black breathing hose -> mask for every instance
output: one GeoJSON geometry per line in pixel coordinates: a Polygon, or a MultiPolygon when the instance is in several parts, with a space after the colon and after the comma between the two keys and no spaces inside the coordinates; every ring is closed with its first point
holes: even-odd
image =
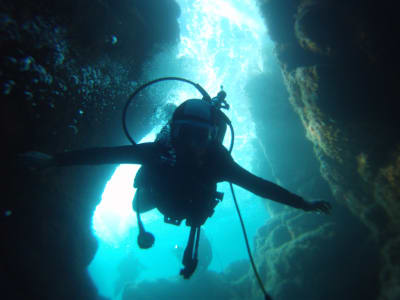
{"type": "MultiPolygon", "coordinates": [[[[251,264],[259,285],[261,290],[264,295],[264,299],[267,300],[272,300],[272,299],[266,291],[260,276],[255,265],[254,261],[249,244],[249,243],[245,227],[240,211],[237,201],[235,193],[233,187],[233,183],[229,182],[230,187],[235,206],[236,209],[238,214],[244,237],[247,250],[251,264]]],[[[231,130],[231,142],[229,150],[229,153],[231,153],[233,148],[234,140],[234,131],[230,121],[228,124],[231,130]]]]}
{"type": "Polygon", "coordinates": [[[230,185],[231,192],[233,197],[236,209],[238,214],[242,229],[244,237],[247,250],[252,267],[256,277],[261,290],[264,295],[264,299],[267,300],[272,300],[272,299],[266,291],[260,276],[255,265],[253,257],[251,253],[251,252],[247,235],[245,227],[236,198],[233,187],[232,183],[229,183],[230,185]]]}
{"type": "MultiPolygon", "coordinates": [[[[162,77],[149,82],[139,87],[129,98],[124,106],[122,120],[124,133],[132,144],[132,145],[136,145],[136,143],[131,136],[128,131],[126,124],[126,116],[128,108],[134,97],[141,91],[145,88],[155,83],[162,81],[173,80],[185,82],[190,84],[194,86],[202,95],[204,100],[211,100],[211,98],[207,92],[198,84],[186,79],[178,77],[162,77]]],[[[246,231],[244,223],[242,218],[233,187],[232,183],[230,183],[230,187],[231,191],[239,218],[241,225],[244,237],[247,250],[251,264],[259,285],[264,295],[264,300],[273,300],[266,291],[260,276],[256,268],[251,252],[246,231]]],[[[227,123],[230,129],[231,133],[231,140],[230,142],[229,153],[231,153],[233,149],[234,141],[234,130],[232,125],[229,119],[227,119],[227,123]]]]}
{"type": "Polygon", "coordinates": [[[136,90],[134,92],[128,99],[124,107],[123,112],[122,121],[123,129],[125,134],[129,140],[133,145],[136,145],[136,143],[130,135],[127,128],[126,123],[126,116],[128,108],[134,97],[140,92],[147,87],[157,82],[170,80],[181,81],[188,83],[194,86],[202,95],[205,100],[207,100],[211,99],[207,92],[198,84],[186,79],[178,77],[163,77],[154,80],[142,85],[136,90]]]}

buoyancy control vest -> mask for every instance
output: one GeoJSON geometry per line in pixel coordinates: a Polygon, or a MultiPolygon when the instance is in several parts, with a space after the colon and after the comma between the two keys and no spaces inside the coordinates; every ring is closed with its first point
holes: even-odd
{"type": "MultiPolygon", "coordinates": [[[[156,175],[148,166],[142,166],[135,179],[135,186],[141,189],[140,185],[146,182],[147,188],[154,192],[157,188],[154,184],[154,180],[161,186],[173,189],[178,185],[167,175],[169,171],[173,180],[179,179],[179,168],[175,167],[174,152],[180,148],[191,147],[211,147],[216,144],[222,144],[229,120],[220,110],[211,103],[198,99],[189,99],[176,108],[171,120],[162,130],[156,139],[165,149],[164,158],[159,165],[154,168],[159,170],[156,175]],[[164,176],[164,182],[160,177],[164,176]],[[146,179],[142,176],[149,177],[146,179]]],[[[181,177],[181,183],[180,190],[186,190],[192,186],[193,190],[189,193],[184,193],[184,197],[178,192],[165,195],[157,195],[156,207],[164,216],[164,222],[178,226],[186,218],[186,225],[191,227],[190,234],[182,262],[184,266],[180,273],[185,278],[190,278],[197,266],[197,259],[200,234],[200,228],[213,213],[216,206],[223,199],[223,193],[217,192],[215,183],[196,182],[187,178],[189,174],[185,174],[186,178],[181,177]]],[[[146,246],[154,243],[154,237],[142,229],[142,239],[138,238],[139,245],[144,242],[146,246]]],[[[139,211],[138,222],[140,217],[139,211]]]]}
{"type": "Polygon", "coordinates": [[[215,183],[205,184],[200,180],[196,183],[196,176],[191,176],[194,174],[181,174],[178,167],[175,166],[175,148],[186,147],[186,145],[193,144],[197,147],[211,147],[216,143],[221,144],[225,135],[227,125],[223,118],[227,118],[222,112],[203,100],[197,99],[189,99],[176,108],[171,120],[161,131],[157,136],[156,141],[161,144],[164,149],[163,159],[166,159],[156,166],[142,166],[136,176],[134,184],[135,188],[143,188],[155,191],[160,191],[160,187],[166,187],[161,189],[164,195],[156,195],[156,207],[163,213],[165,222],[179,226],[184,218],[188,226],[196,225],[201,226],[213,214],[215,206],[222,200],[224,194],[217,192],[215,183]],[[175,192],[173,187],[179,185],[177,181],[181,181],[181,185],[187,185],[185,189],[194,186],[192,194],[186,193],[185,199],[181,199],[183,193],[175,192]],[[165,195],[165,190],[172,190],[172,195],[165,195]],[[206,199],[197,199],[201,194],[206,199]]]}

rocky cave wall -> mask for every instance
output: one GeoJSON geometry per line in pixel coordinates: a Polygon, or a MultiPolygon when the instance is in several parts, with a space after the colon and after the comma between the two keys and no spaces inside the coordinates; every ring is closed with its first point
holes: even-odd
{"type": "MultiPolygon", "coordinates": [[[[292,107],[299,117],[307,138],[311,141],[321,174],[329,185],[333,197],[327,198],[334,205],[332,217],[311,215],[266,204],[273,217],[259,232],[255,240],[257,264],[266,286],[277,299],[400,299],[400,240],[399,236],[400,190],[400,144],[397,96],[398,70],[398,57],[395,51],[399,37],[396,13],[385,5],[372,1],[324,1],[258,0],[267,25],[271,39],[275,42],[275,53],[278,59],[292,107]]],[[[236,285],[248,291],[242,296],[256,299],[260,294],[253,275],[249,272],[249,276],[237,281],[236,285]],[[250,279],[253,288],[248,288],[250,279]]],[[[302,190],[300,181],[291,186],[303,195],[310,196],[314,193],[328,196],[319,182],[314,182],[310,176],[309,186],[302,190]]],[[[274,115],[266,110],[258,113],[258,120],[264,118],[266,123],[284,131],[285,127],[279,120],[274,122],[274,115]]],[[[267,150],[271,135],[263,128],[260,135],[265,137],[261,142],[267,150]]],[[[315,168],[311,158],[306,158],[306,164],[302,161],[299,169],[315,168]]],[[[277,180],[289,188],[292,181],[277,173],[277,180]]],[[[274,100],[267,94],[264,99],[267,106],[273,107],[274,100]]],[[[296,178],[305,172],[288,168],[296,178]]],[[[266,162],[265,173],[274,163],[273,157],[266,162]]],[[[287,146],[297,147],[298,141],[292,140],[287,146]]],[[[266,76],[263,80],[268,87],[271,79],[266,76]]],[[[300,148],[308,146],[300,143],[300,148]]]]}
{"type": "MultiPolygon", "coordinates": [[[[264,82],[282,92],[255,100],[253,113],[259,121],[260,151],[265,153],[265,165],[258,168],[285,186],[307,197],[324,196],[334,204],[333,216],[329,217],[306,214],[274,204],[265,204],[273,217],[260,231],[255,241],[257,266],[267,287],[277,299],[395,299],[399,297],[399,201],[400,151],[396,102],[396,57],[395,12],[371,1],[315,1],[259,0],[282,69],[254,79],[254,85],[264,82]],[[287,127],[294,128],[297,133],[281,137],[270,131],[269,126],[283,133],[287,127]],[[299,159],[290,157],[290,147],[311,154],[299,159]],[[267,153],[272,143],[288,158],[284,161],[275,153],[267,153]],[[289,96],[274,77],[282,71],[289,96]],[[292,108],[277,103],[289,98],[292,108]],[[305,133],[311,143],[298,138],[305,133]],[[330,188],[317,174],[319,170],[330,188]],[[281,121],[292,113],[290,120],[281,121]]],[[[124,142],[120,127],[121,108],[141,75],[143,62],[164,45],[176,43],[179,33],[177,21],[179,10],[173,0],[131,1],[19,1],[1,1],[0,24],[1,40],[1,133],[6,145],[2,150],[7,177],[1,182],[4,192],[1,208],[1,286],[4,299],[33,298],[56,299],[97,299],[97,293],[86,274],[86,268],[96,251],[96,242],[90,230],[91,216],[106,181],[114,170],[113,166],[79,167],[55,169],[40,173],[30,172],[16,167],[15,154],[27,150],[35,150],[50,153],[93,146],[111,146],[124,142]]],[[[230,286],[239,298],[256,299],[260,294],[251,270],[246,266],[239,275],[228,270],[229,284],[223,280],[227,290],[230,286]]],[[[137,137],[147,129],[143,119],[132,111],[137,137]]],[[[155,103],[141,101],[145,105],[136,111],[153,111],[155,103]]],[[[258,94],[250,82],[248,92],[258,94]]]]}
{"type": "MultiPolygon", "coordinates": [[[[1,275],[2,299],[99,299],[96,290],[88,277],[86,269],[97,249],[97,243],[91,231],[91,216],[101,197],[101,192],[116,166],[77,167],[57,168],[39,172],[31,172],[24,166],[20,166],[16,160],[16,153],[33,150],[52,154],[67,150],[98,146],[112,146],[127,142],[122,133],[121,124],[121,110],[130,93],[132,93],[142,72],[143,63],[162,48],[177,43],[179,36],[178,20],[179,8],[173,0],[139,1],[120,0],[116,1],[0,1],[0,45],[1,131],[4,172],[1,184],[3,192],[1,204],[1,275]]],[[[139,138],[151,124],[144,120],[145,115],[154,111],[156,102],[146,99],[144,94],[137,109],[131,109],[129,122],[137,129],[133,138],[139,138]]]]}

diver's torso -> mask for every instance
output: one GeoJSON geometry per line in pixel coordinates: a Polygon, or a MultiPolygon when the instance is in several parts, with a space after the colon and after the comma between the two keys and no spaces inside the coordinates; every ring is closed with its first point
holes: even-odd
{"type": "MultiPolygon", "coordinates": [[[[186,163],[178,159],[173,163],[164,161],[148,165],[143,165],[140,171],[141,174],[135,180],[135,185],[140,188],[142,186],[150,189],[155,198],[155,204],[159,211],[170,218],[183,219],[194,215],[201,218],[210,213],[215,205],[215,199],[216,185],[218,181],[218,167],[215,161],[212,151],[203,161],[199,166],[192,163],[186,163]]],[[[168,156],[164,150],[164,156],[168,156]]]]}

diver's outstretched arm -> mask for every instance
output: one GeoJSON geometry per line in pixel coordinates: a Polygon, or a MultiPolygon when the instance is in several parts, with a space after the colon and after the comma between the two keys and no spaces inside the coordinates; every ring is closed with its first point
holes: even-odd
{"type": "Polygon", "coordinates": [[[295,208],[306,210],[308,209],[309,203],[299,196],[290,192],[289,191],[274,183],[263,179],[249,172],[240,166],[236,163],[234,163],[234,166],[232,166],[230,174],[228,177],[228,181],[240,186],[261,197],[265,198],[291,206],[295,208]]]}
{"type": "Polygon", "coordinates": [[[54,166],[57,164],[53,156],[40,152],[32,151],[31,151],[23,153],[17,154],[16,162],[19,167],[24,169],[26,168],[31,171],[43,170],[54,166]]]}
{"type": "Polygon", "coordinates": [[[325,213],[329,213],[331,209],[331,205],[327,202],[323,201],[306,201],[301,197],[287,190],[276,184],[261,178],[247,171],[231,159],[227,167],[225,167],[226,171],[224,178],[225,180],[240,186],[261,197],[265,198],[300,209],[307,211],[315,211],[325,213]]]}
{"type": "Polygon", "coordinates": [[[109,164],[138,163],[142,163],[144,154],[141,148],[137,148],[136,146],[118,146],[116,147],[107,147],[91,148],[60,153],[55,154],[54,157],[57,164],[61,166],[72,165],[80,165],[84,164],[86,165],[109,164]]]}
{"type": "Polygon", "coordinates": [[[46,167],[57,166],[80,165],[114,164],[142,164],[150,162],[157,158],[157,146],[153,143],[145,143],[132,146],[104,147],[98,148],[90,148],[81,150],[69,151],[52,155],[45,154],[40,152],[27,152],[19,155],[19,160],[35,169],[41,169],[43,165],[46,167]]]}

